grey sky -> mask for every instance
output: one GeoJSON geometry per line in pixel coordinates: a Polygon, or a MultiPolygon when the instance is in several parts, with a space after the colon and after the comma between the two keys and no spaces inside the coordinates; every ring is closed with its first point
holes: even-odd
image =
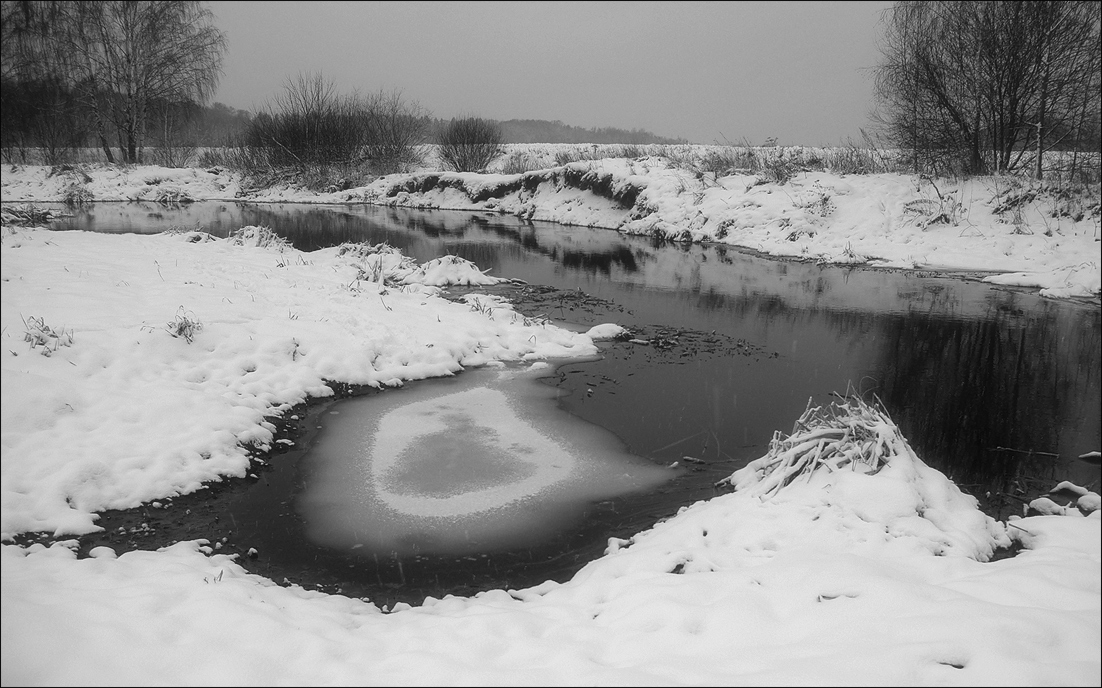
{"type": "Polygon", "coordinates": [[[471,114],[496,119],[548,119],[583,127],[638,128],[699,143],[777,140],[784,145],[832,145],[858,138],[872,107],[872,69],[878,62],[879,19],[888,2],[250,2],[217,1],[208,3],[230,43],[216,100],[241,109],[254,109],[279,92],[288,77],[319,71],[343,92],[399,89],[439,118],[471,114]]]}

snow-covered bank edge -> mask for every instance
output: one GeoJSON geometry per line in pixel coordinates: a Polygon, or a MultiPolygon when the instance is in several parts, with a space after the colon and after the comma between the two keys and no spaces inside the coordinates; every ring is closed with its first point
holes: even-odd
{"type": "Polygon", "coordinates": [[[841,175],[824,172],[802,172],[782,182],[748,174],[710,175],[679,168],[662,157],[584,161],[520,174],[423,172],[385,176],[363,186],[324,194],[289,187],[246,192],[240,175],[223,169],[87,166],[57,172],[49,167],[3,166],[0,199],[5,202],[116,201],[134,200],[177,202],[205,200],[320,203],[364,203],[407,207],[505,213],[526,219],[602,228],[674,242],[718,242],[773,257],[824,263],[965,273],[989,273],[984,282],[1039,290],[1044,297],[1098,300],[1102,289],[1102,271],[1099,190],[1055,187],[1007,176],[944,181],[902,174],[841,175]]]}

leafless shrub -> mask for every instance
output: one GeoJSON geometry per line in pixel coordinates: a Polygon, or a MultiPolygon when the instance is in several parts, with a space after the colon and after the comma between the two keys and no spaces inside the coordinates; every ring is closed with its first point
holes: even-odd
{"type": "Polygon", "coordinates": [[[348,189],[370,173],[383,174],[409,170],[422,162],[421,147],[427,136],[428,114],[419,104],[404,99],[399,91],[381,91],[368,95],[340,95],[333,84],[319,74],[300,76],[287,82],[282,93],[262,112],[252,119],[246,134],[244,150],[208,154],[201,160],[205,164],[223,164],[244,170],[258,182],[291,168],[296,171],[295,182],[314,189],[329,191],[348,189]]]}
{"type": "Polygon", "coordinates": [[[333,83],[318,73],[309,75],[301,74],[296,79],[288,79],[281,94],[252,120],[246,134],[246,145],[264,152],[264,159],[271,167],[299,167],[308,165],[329,164],[357,159],[361,155],[365,138],[365,122],[356,100],[343,97],[338,94],[333,83]]]}
{"type": "Polygon", "coordinates": [[[400,91],[378,92],[355,100],[360,116],[365,118],[365,145],[372,169],[379,174],[407,171],[423,162],[420,146],[427,140],[429,131],[429,113],[417,102],[404,99],[400,91]]]}
{"type": "Polygon", "coordinates": [[[441,130],[438,135],[439,155],[446,166],[458,172],[473,172],[482,171],[504,152],[501,127],[496,122],[477,117],[464,117],[451,119],[441,130]]]}
{"type": "Polygon", "coordinates": [[[152,163],[166,167],[179,168],[186,167],[197,155],[198,147],[192,144],[175,145],[159,146],[151,150],[149,157],[152,163]]]}

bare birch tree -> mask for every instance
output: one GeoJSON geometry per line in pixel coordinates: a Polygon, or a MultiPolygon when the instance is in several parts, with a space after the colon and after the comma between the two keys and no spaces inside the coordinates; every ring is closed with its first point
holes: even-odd
{"type": "Polygon", "coordinates": [[[64,80],[69,87],[80,94],[92,117],[95,134],[109,161],[114,162],[110,141],[114,140],[125,162],[139,162],[144,145],[151,107],[158,101],[204,103],[213,94],[221,73],[221,64],[226,45],[225,35],[214,26],[212,13],[202,2],[175,0],[133,0],[37,1],[4,2],[4,72],[47,73],[64,80]],[[9,36],[18,39],[9,48],[9,36]]]}

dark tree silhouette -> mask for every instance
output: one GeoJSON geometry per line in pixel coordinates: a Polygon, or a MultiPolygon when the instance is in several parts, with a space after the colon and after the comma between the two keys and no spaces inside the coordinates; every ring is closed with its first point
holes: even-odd
{"type": "Polygon", "coordinates": [[[1040,178],[1044,152],[1055,149],[1098,148],[1100,79],[1099,2],[1089,0],[899,1],[898,2],[885,12],[881,49],[883,60],[876,70],[877,118],[896,145],[913,153],[916,166],[928,169],[951,164],[960,172],[981,173],[1012,170],[1032,163],[1034,173],[1040,178]]]}

